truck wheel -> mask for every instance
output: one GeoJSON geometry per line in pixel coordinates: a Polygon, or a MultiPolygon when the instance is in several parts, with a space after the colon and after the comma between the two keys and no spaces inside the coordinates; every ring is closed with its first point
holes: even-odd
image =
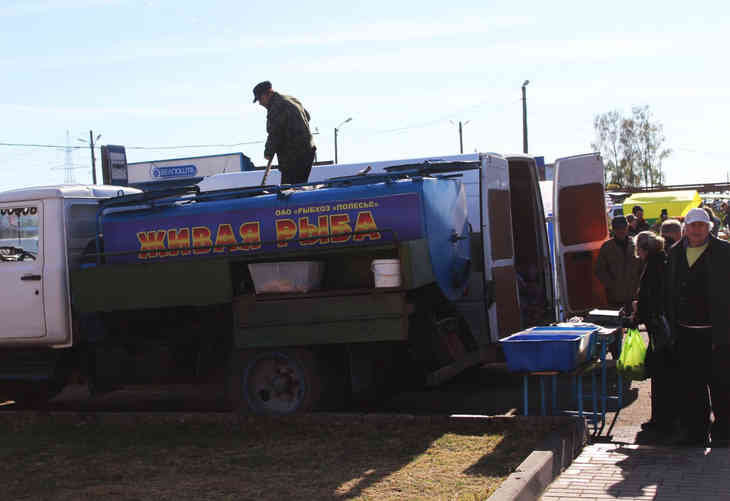
{"type": "Polygon", "coordinates": [[[260,350],[240,351],[235,354],[231,366],[231,376],[229,389],[231,402],[236,410],[258,414],[281,415],[312,410],[318,403],[322,394],[322,383],[316,358],[310,350],[302,349],[280,349],[275,350],[260,350]]]}

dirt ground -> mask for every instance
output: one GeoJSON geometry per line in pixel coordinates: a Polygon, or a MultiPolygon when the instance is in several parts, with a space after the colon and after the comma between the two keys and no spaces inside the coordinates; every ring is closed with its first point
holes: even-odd
{"type": "Polygon", "coordinates": [[[60,500],[109,499],[199,500],[204,499],[267,500],[324,500],[328,499],[375,500],[407,499],[420,500],[485,500],[544,437],[545,431],[502,423],[460,424],[420,422],[354,424],[350,422],[304,423],[287,420],[250,420],[241,425],[206,423],[147,424],[143,425],[66,423],[35,417],[27,422],[11,420],[8,414],[0,417],[0,481],[5,499],[60,500]]]}

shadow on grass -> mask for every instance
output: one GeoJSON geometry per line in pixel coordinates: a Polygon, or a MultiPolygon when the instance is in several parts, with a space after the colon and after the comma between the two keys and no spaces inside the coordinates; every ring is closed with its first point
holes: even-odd
{"type": "MultiPolygon", "coordinates": [[[[523,381],[522,375],[499,371],[480,369],[464,374],[458,378],[434,389],[410,392],[403,392],[387,400],[382,406],[384,410],[395,412],[428,413],[438,412],[498,415],[509,413],[514,410],[519,414],[524,414],[523,381]]],[[[562,410],[577,410],[578,406],[575,397],[576,388],[568,375],[562,375],[557,378],[557,398],[558,408],[562,410]]],[[[540,385],[538,376],[531,376],[528,380],[528,395],[529,415],[540,415],[540,385]]],[[[617,376],[614,368],[608,368],[606,375],[608,396],[618,395],[617,376]]],[[[630,389],[630,381],[623,380],[623,403],[624,407],[632,404],[637,398],[637,392],[630,389]]],[[[551,378],[545,378],[545,402],[548,412],[551,405],[552,395],[551,378]]],[[[591,377],[585,376],[583,380],[584,394],[591,394],[591,377]]],[[[596,371],[597,395],[600,401],[601,378],[600,371],[596,371]]],[[[616,400],[610,399],[607,404],[607,411],[616,411],[616,400]]],[[[584,410],[592,410],[592,402],[587,398],[584,402],[584,410]]]]}
{"type": "Polygon", "coordinates": [[[181,424],[128,426],[62,425],[47,423],[4,425],[0,434],[0,479],[8,499],[131,499],[399,499],[437,499],[458,492],[475,492],[468,499],[484,499],[532,450],[541,437],[537,431],[496,424],[464,425],[399,423],[395,424],[303,424],[285,420],[254,421],[242,426],[181,424]]]}

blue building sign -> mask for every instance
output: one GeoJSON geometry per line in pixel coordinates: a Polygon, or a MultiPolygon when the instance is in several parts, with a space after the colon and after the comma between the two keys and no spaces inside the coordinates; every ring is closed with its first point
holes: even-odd
{"type": "Polygon", "coordinates": [[[198,171],[196,166],[191,164],[192,165],[162,166],[153,166],[150,171],[150,174],[153,179],[158,179],[189,178],[196,177],[198,171]]]}

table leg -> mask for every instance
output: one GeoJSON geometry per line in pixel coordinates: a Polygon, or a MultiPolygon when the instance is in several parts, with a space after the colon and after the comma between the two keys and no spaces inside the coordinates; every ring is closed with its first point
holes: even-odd
{"type": "Polygon", "coordinates": [[[605,425],[605,417],[607,405],[607,386],[606,363],[606,354],[607,348],[606,344],[606,339],[603,339],[601,343],[601,381],[602,419],[602,426],[605,425]]]}
{"type": "Polygon", "coordinates": [[[538,376],[539,380],[540,390],[541,414],[543,416],[547,415],[546,414],[545,395],[545,391],[544,376],[540,375],[542,376],[538,376]]]}
{"type": "Polygon", "coordinates": [[[618,410],[622,409],[623,405],[623,389],[622,376],[619,372],[617,380],[618,388],[618,405],[617,410],[618,410]]]}
{"type": "Polygon", "coordinates": [[[553,415],[557,414],[558,407],[557,406],[557,375],[552,375],[552,410],[551,414],[553,415]]]}
{"type": "Polygon", "coordinates": [[[583,397],[582,378],[581,376],[577,376],[577,397],[578,403],[579,417],[583,418],[583,397]]]}
{"type": "Polygon", "coordinates": [[[523,395],[524,411],[524,415],[527,416],[528,414],[528,377],[526,373],[524,376],[523,374],[523,395]]]}
{"type": "MultiPolygon", "coordinates": [[[[618,385],[618,405],[617,410],[622,409],[623,405],[623,388],[622,377],[621,373],[618,373],[617,381],[618,385]]],[[[619,358],[622,350],[623,338],[623,329],[624,328],[620,329],[617,347],[619,358]]]]}
{"type": "Polygon", "coordinates": [[[591,378],[593,414],[594,434],[597,433],[598,427],[599,416],[598,415],[599,413],[597,401],[597,381],[596,374],[595,370],[591,370],[591,378]]]}

